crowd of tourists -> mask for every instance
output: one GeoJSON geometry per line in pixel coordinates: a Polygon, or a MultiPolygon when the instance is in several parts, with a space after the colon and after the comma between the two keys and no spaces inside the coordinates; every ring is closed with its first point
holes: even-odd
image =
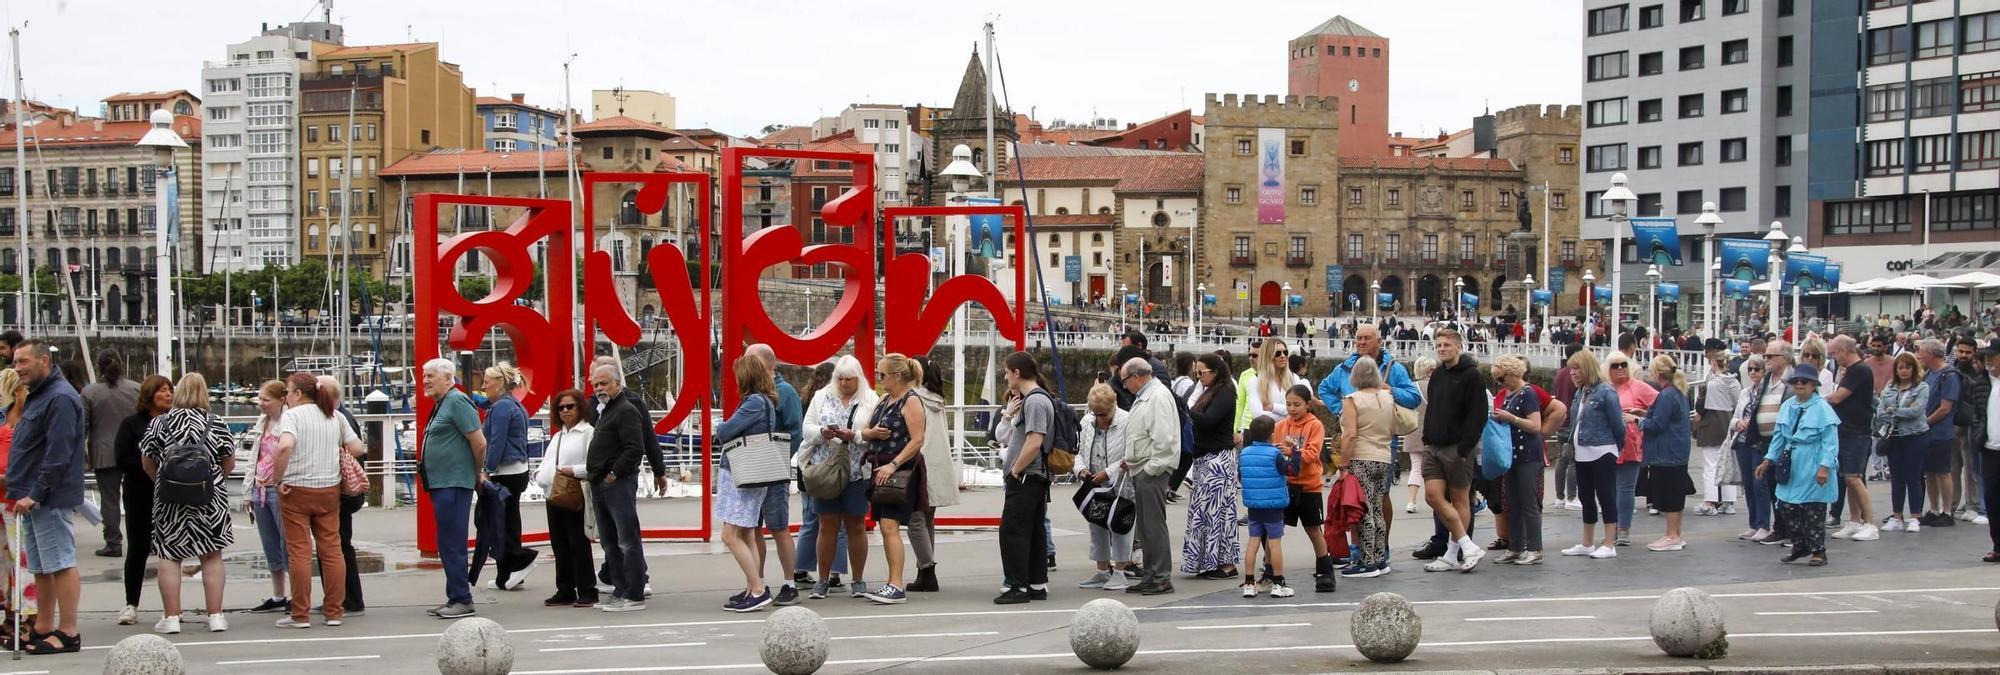
{"type": "MultiPolygon", "coordinates": [[[[1240,369],[1226,353],[1154,355],[1143,332],[1131,331],[1072,406],[1043,363],[1024,351],[1004,358],[1004,392],[989,429],[1005,484],[998,539],[1002,605],[1047,600],[1055,557],[1050,504],[1075,503],[1088,523],[1088,574],[1075,587],[1152,596],[1176,593],[1175,580],[1237,581],[1244,597],[1294,595],[1285,554],[1310,552],[1313,591],[1334,592],[1341,578],[1380,578],[1395,571],[1388,541],[1397,484],[1408,485],[1403,512],[1415,513],[1419,493],[1432,512],[1432,537],[1412,554],[1427,572],[1471,572],[1483,564],[1539,565],[1555,554],[1605,561],[1630,550],[1637,510],[1665,516],[1648,552],[1686,552],[1685,516],[1746,518],[1739,540],[1781,547],[1781,563],[1828,565],[1828,538],[1859,543],[1965,523],[1987,526],[2000,563],[2000,528],[1987,514],[2000,489],[2000,345],[1948,332],[1809,335],[1797,346],[1773,335],[1704,343],[1699,373],[1668,353],[1643,357],[1631,334],[1601,352],[1573,344],[1545,386],[1516,354],[1477,363],[1456,328],[1438,327],[1429,354],[1390,354],[1377,324],[1354,327],[1353,350],[1320,376],[1280,337],[1261,338],[1240,369]],[[1491,513],[1492,540],[1474,539],[1477,513],[1491,513]],[[1891,495],[1884,515],[1869,500],[1884,481],[1891,495]],[[1573,527],[1543,522],[1559,511],[1578,511],[1573,527]],[[1544,532],[1576,543],[1546,550],[1544,532]],[[1186,518],[1172,523],[1167,505],[1182,502],[1186,518]]],[[[31,573],[0,588],[31,587],[34,605],[11,613],[0,639],[36,655],[80,650],[75,515],[104,527],[102,556],[124,559],[122,624],[137,623],[144,582],[153,578],[163,608],[153,630],[168,635],[183,630],[182,565],[199,564],[207,631],[228,631],[221,552],[234,542],[236,518],[253,520],[271,580],[270,595],[248,612],[281,614],[277,628],[335,626],[366,611],[352,543],[352,518],[367,496],[364,429],[341,405],[341,383],[305,372],[262,384],[242,489],[231,490],[238,454],[200,373],[127,379],[123,355],[103,351],[88,378],[41,341],[1,334],[0,404],[8,505],[23,551],[0,550],[31,573]],[[94,472],[98,500],[86,500],[85,470],[94,472]]],[[[766,345],[752,345],[725,372],[732,409],[714,430],[713,515],[743,583],[720,607],[737,613],[844,595],[886,605],[938,590],[937,510],[958,504],[960,489],[939,368],[899,353],[878,357],[872,377],[852,355],[813,365],[802,396],[766,345]]],[[[421,364],[423,395],[431,402],[419,471],[444,572],[443,602],[427,611],[445,620],[476,614],[471,589],[490,560],[492,590],[525,590],[540,553],[523,545],[520,508],[531,487],[543,495],[553,567],[545,606],[643,611],[652,592],[637,513],[642,475],[664,492],[667,469],[647,408],[611,357],[590,364],[587,388],[547,396],[547,443],[539,461],[530,456],[523,373],[503,361],[477,374],[479,402],[462,385],[471,378],[448,358],[421,364]]]]}

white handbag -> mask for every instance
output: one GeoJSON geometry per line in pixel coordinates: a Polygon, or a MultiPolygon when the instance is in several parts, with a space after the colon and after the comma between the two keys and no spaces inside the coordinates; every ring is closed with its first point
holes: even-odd
{"type": "Polygon", "coordinates": [[[791,434],[777,431],[775,418],[776,402],[772,400],[770,432],[750,434],[729,441],[720,448],[720,453],[726,458],[735,487],[742,488],[766,487],[785,484],[791,479],[791,434]]]}

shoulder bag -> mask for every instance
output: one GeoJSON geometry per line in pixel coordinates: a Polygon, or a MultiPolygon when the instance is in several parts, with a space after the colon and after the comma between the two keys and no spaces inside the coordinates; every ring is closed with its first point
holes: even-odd
{"type": "MultiPolygon", "coordinates": [[[[849,482],[853,479],[850,475],[850,443],[841,440],[838,448],[826,461],[809,464],[801,472],[802,485],[805,492],[815,498],[826,500],[835,500],[839,498],[849,482]]],[[[850,427],[857,407],[850,407],[848,417],[850,427]]]]}
{"type": "MultiPolygon", "coordinates": [[[[898,468],[884,481],[873,485],[869,503],[877,508],[896,509],[910,508],[914,505],[911,495],[915,466],[923,461],[923,456],[919,452],[909,466],[898,468]]],[[[892,463],[899,450],[892,450],[882,454],[889,458],[884,464],[892,463]]],[[[907,393],[903,398],[898,399],[890,405],[899,406],[909,397],[907,393]]]]}
{"type": "Polygon", "coordinates": [[[1392,433],[1396,436],[1406,436],[1417,432],[1421,423],[1415,410],[1403,407],[1395,403],[1392,393],[1389,400],[1389,407],[1393,411],[1394,419],[1392,433]]]}
{"type": "Polygon", "coordinates": [[[776,423],[776,401],[772,399],[769,425],[766,432],[747,434],[725,443],[721,451],[728,461],[732,478],[737,488],[765,487],[784,484],[790,477],[790,434],[778,431],[776,423]]]}
{"type": "MultiPolygon", "coordinates": [[[[583,510],[584,500],[581,481],[573,475],[562,473],[559,465],[553,473],[550,490],[546,500],[548,504],[567,511],[578,512],[583,510]]],[[[560,462],[560,440],[563,432],[558,432],[552,448],[544,456],[543,462],[551,461],[560,462]]]]}

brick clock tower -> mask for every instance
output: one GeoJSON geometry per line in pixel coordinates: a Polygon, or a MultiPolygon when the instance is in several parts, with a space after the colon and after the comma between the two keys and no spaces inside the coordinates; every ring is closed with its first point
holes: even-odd
{"type": "Polygon", "coordinates": [[[1288,92],[1293,95],[1337,98],[1341,125],[1339,155],[1344,156],[1388,156],[1389,72],[1390,45],[1388,39],[1365,28],[1342,16],[1337,16],[1288,42],[1288,92]]]}

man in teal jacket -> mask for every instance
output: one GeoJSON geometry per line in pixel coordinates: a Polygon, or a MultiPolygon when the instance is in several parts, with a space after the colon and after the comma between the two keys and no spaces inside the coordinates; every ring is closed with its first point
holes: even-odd
{"type": "Polygon", "coordinates": [[[1411,378],[1407,369],[1383,348],[1379,328],[1371,323],[1363,323],[1356,330],[1356,352],[1352,354],[1319,383],[1316,394],[1335,417],[1340,414],[1344,397],[1354,391],[1350,383],[1352,369],[1361,356],[1368,356],[1376,360],[1383,373],[1397,406],[1414,410],[1421,402],[1421,394],[1411,378]]]}

